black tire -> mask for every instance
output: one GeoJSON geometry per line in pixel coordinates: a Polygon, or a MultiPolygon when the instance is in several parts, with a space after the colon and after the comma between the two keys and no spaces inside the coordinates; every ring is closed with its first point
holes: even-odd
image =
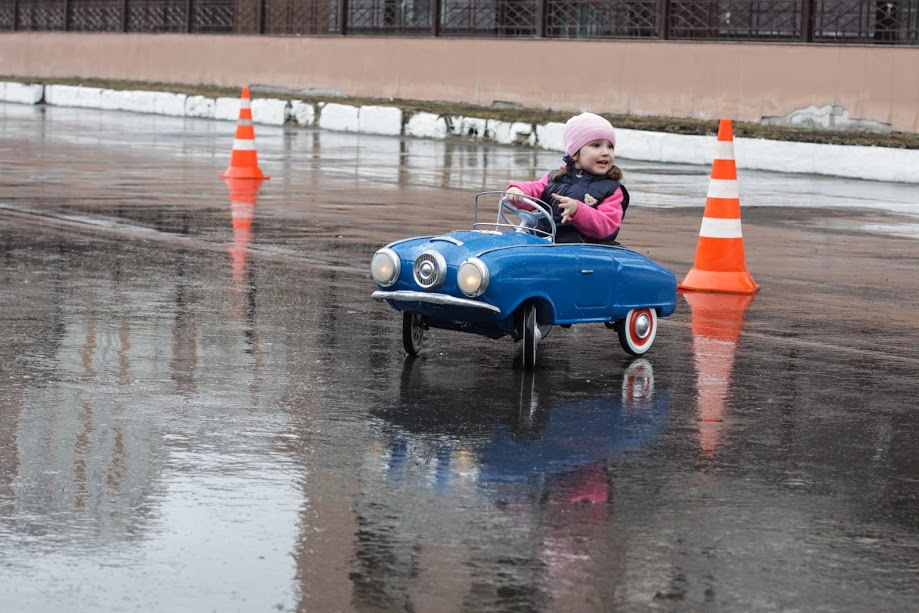
{"type": "Polygon", "coordinates": [[[537,321],[536,304],[531,304],[526,307],[523,313],[522,324],[522,358],[524,369],[529,370],[535,368],[536,356],[536,352],[539,339],[537,328],[537,321]]]}
{"type": "Polygon", "coordinates": [[[422,348],[424,335],[424,327],[423,320],[420,314],[415,313],[403,312],[403,318],[402,335],[404,348],[407,354],[414,356],[418,355],[422,348]]]}

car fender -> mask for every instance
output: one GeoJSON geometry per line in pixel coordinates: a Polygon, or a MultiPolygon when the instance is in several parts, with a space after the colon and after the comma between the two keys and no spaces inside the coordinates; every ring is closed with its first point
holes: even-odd
{"type": "Polygon", "coordinates": [[[535,303],[537,307],[537,321],[540,323],[555,323],[556,309],[554,302],[545,292],[535,292],[531,294],[521,296],[513,302],[509,303],[511,305],[506,314],[509,317],[513,317],[518,311],[523,306],[531,303],[535,303]]]}

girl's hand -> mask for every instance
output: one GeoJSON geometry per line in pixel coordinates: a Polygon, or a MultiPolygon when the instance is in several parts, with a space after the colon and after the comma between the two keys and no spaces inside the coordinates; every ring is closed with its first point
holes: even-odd
{"type": "Polygon", "coordinates": [[[578,201],[569,197],[563,196],[556,194],[552,194],[552,196],[557,202],[562,214],[561,222],[564,223],[566,222],[576,214],[579,205],[578,201]]]}
{"type": "Polygon", "coordinates": [[[511,203],[517,203],[521,201],[521,197],[526,195],[521,189],[517,187],[509,187],[506,191],[506,200],[511,203]]]}

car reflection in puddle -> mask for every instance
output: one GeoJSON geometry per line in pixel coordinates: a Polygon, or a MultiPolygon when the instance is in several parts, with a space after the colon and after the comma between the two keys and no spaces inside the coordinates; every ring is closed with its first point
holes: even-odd
{"type": "Polygon", "coordinates": [[[394,483],[404,482],[413,471],[421,471],[432,490],[446,492],[460,482],[468,485],[470,480],[499,506],[531,505],[551,500],[569,504],[611,502],[611,479],[607,463],[642,447],[666,429],[671,403],[668,394],[655,390],[652,364],[644,358],[635,359],[622,369],[618,387],[607,380],[585,384],[575,395],[558,387],[559,378],[522,370],[515,371],[513,380],[502,379],[503,387],[494,374],[482,373],[478,380],[465,379],[457,373],[407,357],[403,369],[397,406],[375,409],[373,427],[379,437],[386,478],[394,483]],[[468,391],[478,389],[475,404],[470,404],[468,391]]]}

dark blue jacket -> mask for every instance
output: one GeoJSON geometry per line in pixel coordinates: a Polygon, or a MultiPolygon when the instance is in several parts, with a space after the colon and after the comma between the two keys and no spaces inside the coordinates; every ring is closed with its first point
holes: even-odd
{"type": "MultiPolygon", "coordinates": [[[[595,175],[583,170],[569,168],[565,174],[559,176],[559,171],[550,172],[548,183],[540,199],[545,202],[552,205],[554,218],[557,225],[561,223],[561,211],[551,194],[556,194],[569,197],[586,204],[584,199],[588,194],[596,201],[594,207],[615,193],[621,187],[623,196],[622,207],[624,217],[629,201],[629,195],[625,187],[617,181],[605,176],[595,175]]],[[[590,243],[613,243],[618,233],[618,229],[609,236],[598,239],[586,237],[570,224],[564,224],[557,227],[556,242],[561,243],[581,242],[590,243]]]]}

